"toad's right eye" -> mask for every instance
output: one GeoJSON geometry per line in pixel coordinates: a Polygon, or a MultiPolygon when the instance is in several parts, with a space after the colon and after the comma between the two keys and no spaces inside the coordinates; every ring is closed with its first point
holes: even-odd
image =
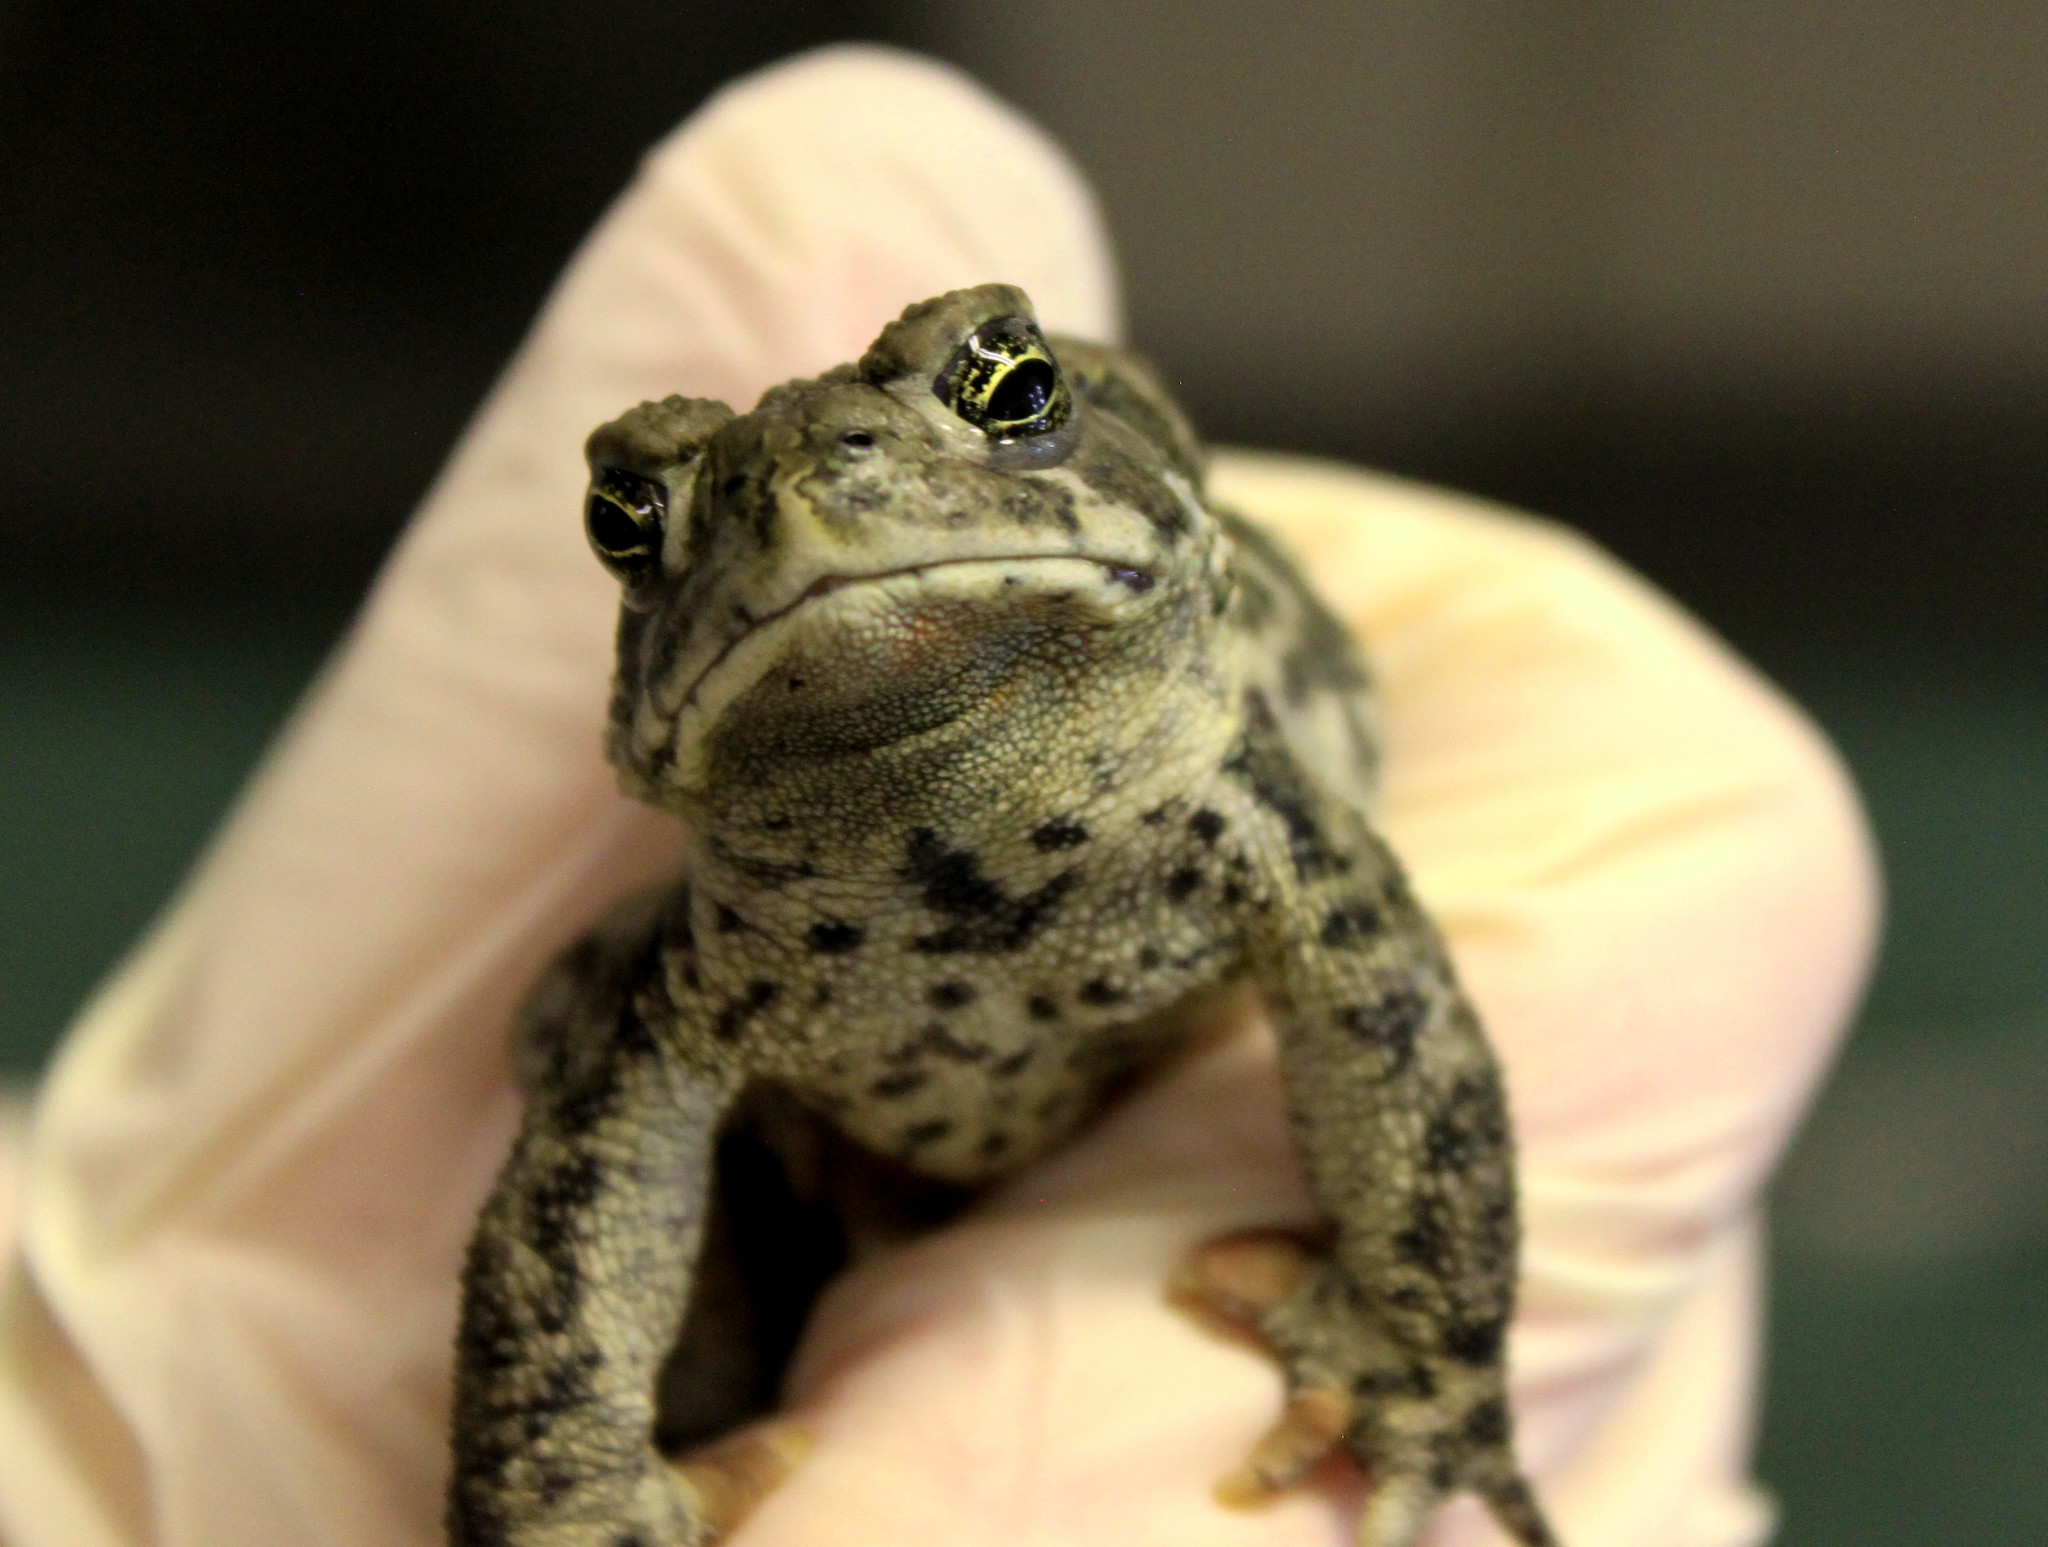
{"type": "Polygon", "coordinates": [[[652,572],[659,565],[666,515],[666,494],[660,483],[620,469],[602,468],[592,481],[585,509],[586,532],[592,548],[608,570],[623,583],[630,584],[652,572]]]}
{"type": "Polygon", "coordinates": [[[934,395],[957,415],[996,441],[1020,441],[1049,436],[1067,424],[1073,413],[1072,397],[1048,346],[1034,324],[1021,316],[996,318],[979,326],[954,352],[933,382],[934,395]]]}

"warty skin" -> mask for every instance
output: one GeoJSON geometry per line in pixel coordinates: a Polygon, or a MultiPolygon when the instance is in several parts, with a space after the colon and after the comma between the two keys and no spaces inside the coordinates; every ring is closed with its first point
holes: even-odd
{"type": "Polygon", "coordinates": [[[1357,1540],[1369,1547],[1410,1543],[1443,1497],[1472,1488],[1520,1543],[1554,1541],[1514,1461],[1502,1370],[1517,1246],[1512,1147],[1498,1069],[1436,934],[1368,820],[1378,749],[1369,678],[1356,648],[1266,536],[1204,498],[1200,451],[1178,410],[1140,363],[1103,346],[1039,336],[1022,292],[989,284],[910,307],[855,364],[771,390],[751,414],[680,397],[637,408],[592,434],[591,539],[624,587],[607,749],[628,791],[684,817],[691,835],[683,880],[624,907],[552,970],[523,1014],[517,1050],[528,1115],[468,1254],[458,1361],[449,1537],[464,1547],[704,1547],[758,1495],[759,1455],[726,1453],[678,1466],[663,1451],[709,1440],[765,1405],[824,1256],[788,1266],[803,1231],[851,1249],[890,1237],[938,1186],[970,1187],[1013,1171],[1060,1142],[1179,1040],[1195,1000],[1249,976],[1279,1029],[1291,1128],[1310,1189],[1332,1226],[1326,1243],[1252,1235],[1200,1253],[1176,1283],[1181,1297],[1256,1330],[1287,1371],[1289,1407],[1233,1487],[1243,1497],[1282,1488],[1337,1444],[1350,1447],[1374,1479],[1357,1540]]]}

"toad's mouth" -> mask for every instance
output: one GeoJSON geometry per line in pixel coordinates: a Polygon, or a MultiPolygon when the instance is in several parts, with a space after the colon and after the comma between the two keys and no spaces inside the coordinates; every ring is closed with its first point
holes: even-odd
{"type": "Polygon", "coordinates": [[[1148,571],[1117,560],[1107,560],[1069,553],[1046,553],[947,559],[858,574],[827,573],[812,581],[790,601],[762,615],[749,617],[742,629],[726,641],[692,679],[680,702],[680,711],[701,710],[703,690],[742,646],[815,602],[852,588],[879,585],[892,581],[914,581],[932,573],[973,568],[1006,571],[1012,567],[1063,564],[1096,570],[1104,584],[1138,597],[1154,589],[1155,577],[1148,571]]]}

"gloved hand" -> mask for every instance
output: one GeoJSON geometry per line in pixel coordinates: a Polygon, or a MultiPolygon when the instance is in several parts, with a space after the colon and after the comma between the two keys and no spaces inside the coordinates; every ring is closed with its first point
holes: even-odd
{"type": "MultiPolygon", "coordinates": [[[[1050,329],[1113,336],[1115,290],[1094,209],[1073,170],[1029,127],[938,66],[850,48],[801,59],[731,88],[656,153],[575,262],[389,564],[360,618],[182,895],[83,1017],[44,1091],[28,1153],[19,1262],[0,1301],[0,1532],[13,1547],[437,1542],[458,1258],[516,1120],[505,1045],[509,1013],[543,962],[615,897],[663,878],[678,850],[670,821],[621,798],[598,751],[617,589],[585,551],[578,520],[584,433],[634,401],[679,390],[747,407],[767,384],[853,357],[907,301],[996,277],[1024,285],[1050,329]]],[[[1434,491],[1301,460],[1222,455],[1214,487],[1282,531],[1374,652],[1390,721],[1384,826],[1442,927],[1503,1057],[1521,1148],[1527,1249],[1511,1358],[1521,1452],[1569,1547],[1730,1547],[1762,1538],[1768,1511],[1743,1480],[1757,1321],[1756,1198],[1853,1001],[1874,935],[1874,867],[1851,793],[1824,743],[1768,686],[1653,591],[1565,531],[1434,491]]],[[[1244,1004],[1239,1030],[1133,1097],[1070,1149],[1006,1186],[962,1224],[857,1270],[826,1296],[792,1379],[817,1449],[742,1533],[746,1547],[849,1542],[1287,1544],[1342,1540],[1343,1485],[1299,1492],[1260,1514],[1228,1513],[1209,1494],[1277,1411],[1277,1373],[1182,1320],[1161,1288],[1187,1247],[1232,1227],[1308,1216],[1281,1123],[1269,1036],[1244,1004]]],[[[1474,1505],[1446,1509],[1431,1542],[1494,1541],[1474,1505]]]]}

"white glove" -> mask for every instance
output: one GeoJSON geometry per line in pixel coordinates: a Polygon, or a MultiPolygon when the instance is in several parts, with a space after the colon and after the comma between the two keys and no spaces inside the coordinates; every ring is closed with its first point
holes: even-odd
{"type": "MultiPolygon", "coordinates": [[[[1051,330],[1113,336],[1114,286],[1099,223],[1077,174],[1033,129],[943,68],[872,49],[833,49],[732,87],[659,150],[577,258],[392,559],[358,622],[168,915],[83,1016],[44,1091],[26,1156],[19,1261],[0,1300],[0,1533],[16,1547],[438,1542],[458,1259],[515,1123],[507,1018],[541,963],[618,895],[664,877],[678,852],[671,822],[620,797],[598,751],[617,589],[585,551],[578,520],[584,434],[635,401],[678,391],[749,406],[764,386],[853,357],[905,302],[991,278],[1023,284],[1051,330]]],[[[1756,1334],[1756,1198],[1854,999],[1875,929],[1874,865],[1850,790],[1825,744],[1769,687],[1654,592],[1568,532],[1436,492],[1295,459],[1219,456],[1216,491],[1281,530],[1373,650],[1390,722],[1385,827],[1437,917],[1504,1059],[1521,1149],[1527,1250],[1511,1359],[1521,1452],[1569,1547],[1734,1547],[1765,1535],[1768,1512],[1743,1479],[1756,1334]]],[[[1330,1544],[1345,1538],[1345,1489],[1304,1490],[1255,1515],[1226,1512],[1208,1493],[1277,1412],[1278,1374],[1169,1310],[1161,1286],[1181,1252],[1214,1232],[1307,1215],[1282,1126],[1268,1035],[1244,1009],[1245,1031],[1170,1074],[958,1226],[855,1272],[824,1301],[791,1383],[818,1447],[741,1534],[743,1544],[1330,1544]]],[[[1444,1510],[1431,1542],[1495,1541],[1474,1505],[1444,1510]]]]}

